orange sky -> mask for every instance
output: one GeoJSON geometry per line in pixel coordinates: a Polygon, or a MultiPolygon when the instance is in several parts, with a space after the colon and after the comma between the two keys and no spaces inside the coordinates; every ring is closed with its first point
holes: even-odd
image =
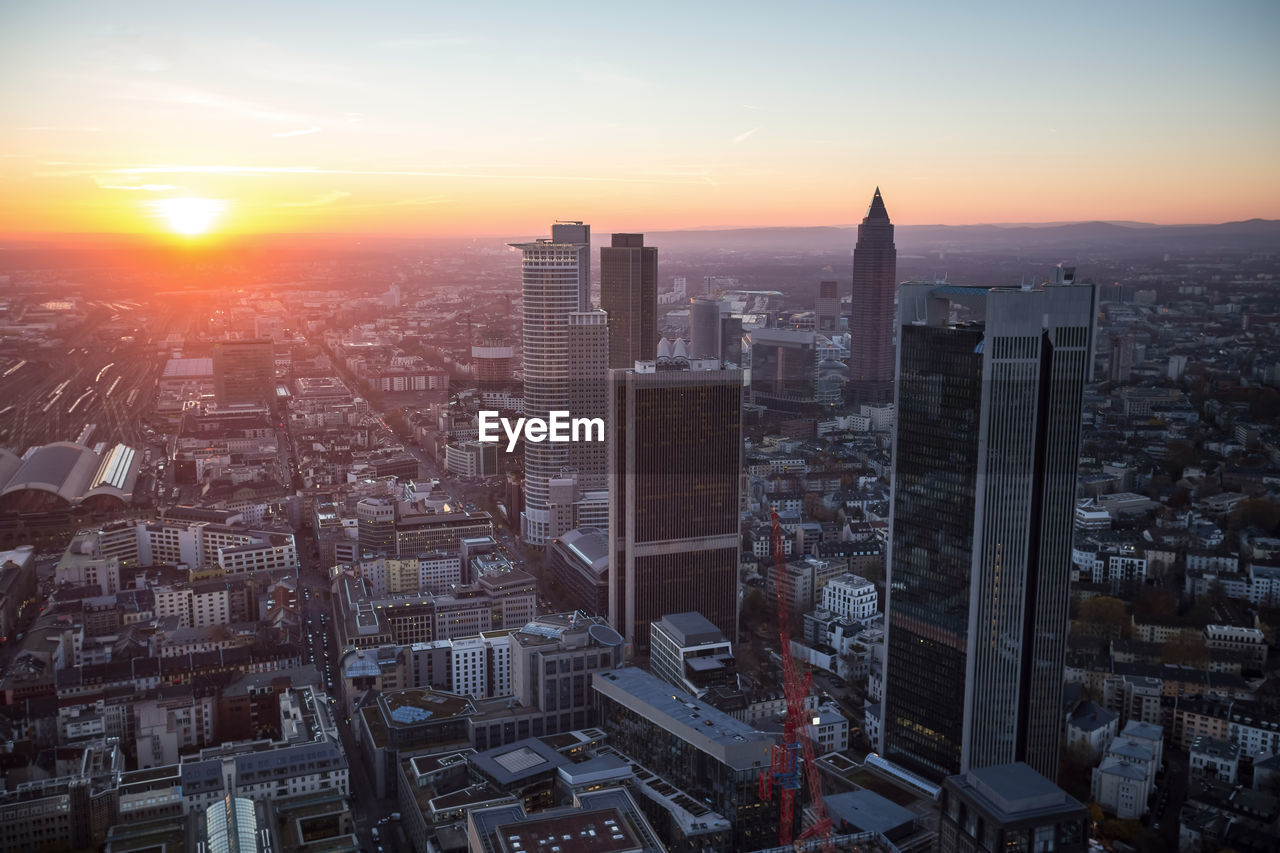
{"type": "Polygon", "coordinates": [[[518,5],[468,11],[407,4],[353,19],[345,5],[234,4],[196,12],[143,2],[97,7],[50,2],[8,10],[1,38],[0,235],[87,232],[167,234],[182,228],[160,212],[174,199],[205,199],[213,234],[371,232],[444,235],[541,233],[552,218],[584,219],[605,230],[856,223],[878,184],[898,224],[1127,220],[1173,223],[1280,217],[1280,170],[1274,153],[1280,120],[1273,89],[1280,70],[1272,39],[1280,27],[1278,4],[1239,2],[1214,11],[1196,3],[1161,3],[1158,16],[1138,4],[1031,11],[1012,19],[995,7],[938,5],[903,14],[877,4],[798,2],[783,15],[747,14],[736,4],[647,8],[643,18],[615,17],[595,4],[557,6],[556,15],[518,5]]]}

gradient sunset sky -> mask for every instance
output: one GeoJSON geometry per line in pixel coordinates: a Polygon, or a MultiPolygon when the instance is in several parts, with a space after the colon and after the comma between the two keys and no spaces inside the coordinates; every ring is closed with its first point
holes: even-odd
{"type": "Polygon", "coordinates": [[[602,229],[639,230],[724,226],[849,224],[859,220],[879,184],[896,222],[907,224],[1123,219],[1176,224],[1280,217],[1280,2],[873,3],[850,2],[446,3],[426,2],[72,3],[5,3],[0,21],[0,235],[70,232],[165,232],[165,200],[195,199],[220,233],[339,232],[530,234],[557,218],[585,219],[602,229]]]}

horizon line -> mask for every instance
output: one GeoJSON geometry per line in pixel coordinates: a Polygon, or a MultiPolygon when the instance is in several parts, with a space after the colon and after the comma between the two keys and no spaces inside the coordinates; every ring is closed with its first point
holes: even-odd
{"type": "MultiPolygon", "coordinates": [[[[422,232],[338,230],[328,231],[248,231],[206,235],[189,243],[165,234],[142,230],[109,232],[97,231],[56,231],[12,232],[0,234],[0,241],[52,242],[69,239],[135,239],[167,245],[211,245],[250,239],[313,238],[392,239],[513,239],[512,232],[477,232],[446,234],[422,232]]],[[[895,228],[915,229],[934,228],[1047,228],[1097,224],[1131,229],[1212,227],[1250,223],[1280,223],[1280,219],[1271,219],[1259,216],[1218,222],[1184,222],[1162,223],[1131,220],[1086,219],[1076,220],[1006,222],[893,224],[895,228]]],[[[855,230],[859,223],[843,224],[777,225],[712,225],[675,228],[630,229],[626,231],[598,230],[597,235],[613,233],[690,233],[727,231],[792,230],[855,230]]]]}

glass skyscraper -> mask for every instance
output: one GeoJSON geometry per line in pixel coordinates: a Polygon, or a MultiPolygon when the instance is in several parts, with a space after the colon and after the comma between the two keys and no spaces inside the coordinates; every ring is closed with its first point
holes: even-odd
{"type": "Polygon", "coordinates": [[[1090,365],[1095,294],[1093,285],[1048,286],[1031,289],[908,284],[900,288],[897,412],[887,603],[887,654],[881,751],[888,760],[935,780],[978,767],[1023,760],[1050,779],[1056,777],[1061,723],[1061,695],[1068,617],[1071,541],[1083,389],[1090,365]]]}

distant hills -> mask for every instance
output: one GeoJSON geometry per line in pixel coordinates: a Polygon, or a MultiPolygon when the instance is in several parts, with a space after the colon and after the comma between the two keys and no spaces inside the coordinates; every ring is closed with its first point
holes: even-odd
{"type": "MultiPolygon", "coordinates": [[[[977,254],[1059,256],[1065,259],[1110,257],[1123,258],[1169,253],[1176,255],[1280,253],[1280,220],[1253,219],[1219,224],[1177,225],[1109,221],[968,225],[896,225],[895,238],[900,257],[941,253],[952,255],[977,254]]],[[[668,252],[766,254],[780,257],[834,253],[848,255],[856,242],[856,226],[721,228],[645,232],[646,242],[668,252]]],[[[442,238],[428,232],[418,235],[392,234],[385,235],[325,233],[238,235],[217,242],[195,254],[292,253],[303,257],[339,253],[383,253],[414,249],[498,248],[519,238],[518,234],[442,238]]],[[[0,268],[28,263],[30,254],[49,250],[110,253],[140,250],[147,254],[187,254],[189,250],[178,244],[158,243],[154,234],[48,234],[0,237],[0,268]]],[[[609,229],[596,226],[593,243],[607,246],[609,229]]]]}
{"type": "MultiPolygon", "coordinates": [[[[1280,252],[1280,220],[1253,219],[1212,225],[1161,225],[1131,222],[1088,222],[1016,225],[908,225],[895,227],[895,240],[900,254],[927,252],[993,252],[1018,254],[1056,249],[1077,253],[1226,252],[1280,252]]],[[[856,226],[842,227],[790,227],[646,232],[646,242],[668,250],[805,252],[850,251],[856,241],[856,226]]]]}

